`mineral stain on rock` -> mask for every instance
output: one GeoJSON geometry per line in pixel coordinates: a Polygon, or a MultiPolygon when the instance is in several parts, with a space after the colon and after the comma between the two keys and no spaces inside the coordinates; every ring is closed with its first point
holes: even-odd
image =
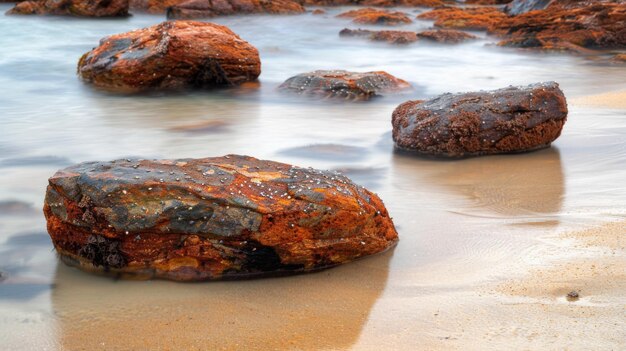
{"type": "Polygon", "coordinates": [[[82,56],[78,64],[78,73],[84,81],[108,90],[123,92],[136,92],[150,90],[168,90],[192,88],[208,88],[237,85],[254,80],[260,75],[261,66],[258,50],[242,39],[226,27],[215,24],[191,21],[168,21],[154,26],[125,33],[110,36],[101,40],[99,46],[82,56]]]}
{"type": "Polygon", "coordinates": [[[445,94],[427,101],[408,101],[398,106],[392,116],[393,138],[398,148],[412,151],[427,155],[445,157],[459,157],[530,151],[546,147],[560,135],[568,113],[565,97],[556,82],[534,84],[524,87],[511,87],[488,92],[478,92],[454,94],[445,94]]]}
{"type": "Polygon", "coordinates": [[[397,242],[397,233],[382,202],[377,196],[335,172],[301,168],[245,156],[230,155],[216,158],[167,160],[123,160],[83,163],[58,171],[49,181],[44,208],[49,234],[58,253],[65,262],[89,271],[146,278],[152,277],[184,281],[241,278],[312,271],[333,266],[388,249],[397,242]]]}

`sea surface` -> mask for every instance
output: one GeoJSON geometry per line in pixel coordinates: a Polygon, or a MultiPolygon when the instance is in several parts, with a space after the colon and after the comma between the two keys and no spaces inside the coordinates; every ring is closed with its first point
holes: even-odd
{"type": "MultiPolygon", "coordinates": [[[[561,233],[585,229],[601,223],[626,219],[626,114],[624,109],[570,104],[570,113],[561,137],[548,149],[526,154],[494,156],[451,161],[425,159],[395,152],[391,138],[391,113],[398,104],[409,99],[425,99],[447,92],[484,90],[556,80],[569,100],[626,89],[626,66],[606,63],[603,59],[560,53],[534,52],[494,46],[496,39],[477,32],[481,39],[453,46],[420,42],[402,47],[355,38],[339,38],[341,28],[367,28],[333,16],[348,8],[332,8],[324,15],[222,17],[211,21],[226,25],[260,50],[262,64],[260,86],[208,91],[123,96],[97,91],[76,76],[77,60],[106,36],[159,23],[164,16],[136,15],[126,19],[88,19],[0,16],[0,273],[0,350],[142,349],[355,349],[359,350],[408,349],[500,349],[518,345],[552,349],[626,349],[626,300],[607,299],[611,312],[578,342],[582,327],[570,319],[549,321],[545,315],[531,313],[509,329],[498,321],[520,318],[505,306],[522,303],[481,289],[571,255],[567,241],[554,239],[561,233]],[[46,231],[42,209],[47,179],[57,170],[78,162],[124,158],[174,158],[219,156],[231,153],[342,172],[381,196],[394,220],[401,240],[394,250],[320,273],[262,280],[189,284],[160,281],[122,281],[93,276],[60,264],[46,231]],[[319,69],[384,70],[413,84],[413,91],[364,102],[317,100],[278,93],[276,87],[290,76],[319,69]],[[553,327],[560,336],[550,344],[539,329],[533,337],[533,325],[553,327]]],[[[433,22],[419,21],[396,29],[423,30],[431,27],[433,22]]],[[[11,6],[0,4],[1,13],[11,6]]],[[[557,299],[547,303],[567,303],[557,299]]]]}

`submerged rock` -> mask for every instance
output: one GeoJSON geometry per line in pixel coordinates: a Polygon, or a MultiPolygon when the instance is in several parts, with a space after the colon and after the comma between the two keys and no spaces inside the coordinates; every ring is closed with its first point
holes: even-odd
{"type": "Polygon", "coordinates": [[[582,51],[586,49],[621,48],[626,47],[626,2],[617,0],[601,1],[592,1],[571,0],[569,1],[554,1],[544,10],[528,12],[517,16],[507,17],[490,26],[490,33],[506,38],[498,45],[531,48],[582,51]]]}
{"type": "Polygon", "coordinates": [[[7,15],[48,15],[67,16],[90,17],[124,17],[128,16],[129,4],[129,0],[95,0],[91,1],[77,0],[41,0],[37,1],[24,1],[17,4],[13,8],[6,12],[7,15]]]}
{"type": "Polygon", "coordinates": [[[110,36],[102,39],[99,46],[82,56],[78,65],[78,72],[83,80],[105,89],[121,91],[138,91],[160,89],[200,88],[237,85],[249,81],[256,80],[260,73],[261,67],[258,50],[242,39],[226,27],[210,23],[187,21],[168,21],[154,26],[125,33],[110,36]]]}
{"type": "Polygon", "coordinates": [[[397,232],[382,202],[376,195],[357,185],[338,173],[304,168],[243,156],[231,155],[216,158],[165,160],[119,160],[108,162],[87,162],[61,170],[49,179],[44,209],[48,231],[58,253],[65,262],[87,271],[187,281],[238,278],[313,271],[333,266],[386,250],[397,242],[397,232]]]}
{"type": "Polygon", "coordinates": [[[477,39],[477,37],[471,34],[456,30],[447,30],[441,29],[439,30],[433,30],[425,31],[417,33],[417,37],[442,43],[459,43],[468,40],[477,39]]]}
{"type": "Polygon", "coordinates": [[[382,41],[394,44],[408,44],[417,41],[418,39],[417,33],[410,31],[396,31],[392,30],[376,31],[360,29],[354,30],[346,28],[340,31],[339,35],[346,37],[365,37],[373,41],[382,41]]]}
{"type": "Polygon", "coordinates": [[[514,0],[505,6],[505,12],[511,15],[517,15],[525,13],[530,11],[539,10],[545,9],[549,4],[553,2],[553,0],[514,0]]]}
{"type": "Polygon", "coordinates": [[[393,137],[397,147],[432,156],[451,157],[458,157],[505,153],[523,152],[547,147],[559,136],[566,119],[568,110],[565,98],[557,83],[550,82],[534,84],[524,87],[511,87],[488,92],[478,92],[454,94],[445,94],[427,101],[408,101],[398,106],[392,115],[393,137]]]}
{"type": "Polygon", "coordinates": [[[392,26],[410,23],[413,21],[403,12],[394,12],[372,8],[364,8],[366,9],[351,10],[338,15],[337,17],[344,18],[353,18],[353,22],[361,24],[384,25],[392,26]]]}
{"type": "Polygon", "coordinates": [[[271,14],[296,14],[306,12],[303,6],[292,0],[280,0],[266,1],[256,0],[252,1],[248,0],[187,0],[171,7],[167,11],[167,19],[182,19],[205,18],[227,15],[242,14],[264,13],[271,14]]]}
{"type": "Polygon", "coordinates": [[[280,90],[294,93],[324,97],[343,98],[357,100],[368,100],[376,96],[388,93],[391,93],[410,88],[410,84],[383,71],[371,72],[350,72],[343,70],[319,70],[317,71],[300,74],[290,78],[279,87],[280,90]]]}
{"type": "Polygon", "coordinates": [[[436,27],[460,29],[466,29],[485,30],[498,23],[503,19],[507,17],[503,12],[496,8],[488,7],[471,7],[467,8],[447,7],[442,7],[426,12],[417,16],[418,19],[435,20],[434,24],[436,27]]]}

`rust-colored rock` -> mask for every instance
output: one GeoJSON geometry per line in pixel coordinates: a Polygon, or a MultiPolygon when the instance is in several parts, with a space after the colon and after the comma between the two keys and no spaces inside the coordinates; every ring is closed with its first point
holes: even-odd
{"type": "Polygon", "coordinates": [[[293,0],[275,0],[271,1],[253,0],[188,0],[171,7],[167,10],[167,19],[183,19],[206,18],[228,15],[243,14],[265,13],[270,14],[297,14],[306,12],[303,6],[293,0]]]}
{"type": "Polygon", "coordinates": [[[389,93],[393,93],[410,88],[410,84],[383,71],[371,72],[350,72],[343,70],[335,70],[329,71],[319,70],[317,71],[300,74],[290,78],[279,87],[280,90],[299,94],[323,97],[341,98],[355,100],[368,100],[374,97],[389,93]]]}
{"type": "Polygon", "coordinates": [[[503,19],[507,17],[503,12],[496,8],[488,7],[472,7],[468,8],[446,7],[442,7],[426,12],[417,16],[418,19],[435,20],[434,26],[443,28],[466,29],[484,30],[498,23],[503,19]]]}
{"type": "Polygon", "coordinates": [[[338,173],[304,168],[244,156],[230,155],[216,158],[168,160],[118,160],[110,162],[87,162],[61,170],[49,179],[44,208],[48,231],[58,254],[67,263],[90,272],[107,272],[115,275],[190,281],[241,278],[312,271],[330,267],[386,250],[397,242],[397,232],[382,202],[377,196],[338,173]]]}
{"type": "Polygon", "coordinates": [[[154,26],[125,33],[110,36],[102,39],[99,46],[86,54],[79,60],[78,71],[83,80],[105,89],[129,92],[160,89],[202,88],[235,85],[254,80],[260,75],[260,61],[257,49],[242,39],[226,27],[210,23],[187,21],[168,21],[154,26]]]}
{"type": "Polygon", "coordinates": [[[434,7],[443,6],[443,5],[455,2],[451,0],[296,0],[300,3],[307,6],[366,6],[391,7],[397,7],[401,6],[408,7],[434,7]]]}
{"type": "Polygon", "coordinates": [[[405,13],[397,11],[395,12],[372,8],[364,8],[366,9],[351,10],[338,15],[337,17],[344,18],[353,18],[353,22],[361,24],[384,25],[393,26],[411,23],[412,21],[405,13]]]}
{"type": "Polygon", "coordinates": [[[7,15],[47,15],[66,16],[89,17],[124,17],[128,16],[129,4],[129,0],[95,0],[91,1],[79,0],[44,0],[40,1],[25,1],[17,3],[13,8],[6,12],[7,15]]]}
{"type": "Polygon", "coordinates": [[[565,98],[557,83],[549,82],[535,84],[524,87],[511,87],[488,92],[478,92],[455,94],[445,94],[427,101],[408,101],[398,106],[392,115],[393,138],[398,148],[412,151],[425,155],[441,157],[460,157],[493,154],[523,152],[548,147],[560,134],[567,117],[567,106],[565,98]]]}
{"type": "Polygon", "coordinates": [[[418,37],[416,33],[411,31],[396,31],[392,30],[376,31],[367,30],[361,29],[353,30],[345,28],[339,32],[340,36],[349,37],[364,37],[370,40],[375,41],[382,41],[394,44],[408,44],[417,41],[418,37]]]}
{"type": "Polygon", "coordinates": [[[417,33],[417,37],[442,43],[459,43],[468,40],[477,39],[477,37],[471,34],[456,30],[450,30],[440,29],[438,30],[433,30],[425,31],[417,33]]]}
{"type": "Polygon", "coordinates": [[[511,2],[513,0],[465,0],[464,3],[470,5],[498,5],[507,4],[511,2]]]}
{"type": "Polygon", "coordinates": [[[619,48],[626,48],[626,2],[620,1],[572,1],[556,1],[543,10],[533,11],[516,16],[508,17],[490,26],[490,33],[505,37],[498,45],[531,48],[582,51],[586,49],[619,48]]]}
{"type": "Polygon", "coordinates": [[[315,15],[322,15],[327,13],[326,10],[322,9],[316,9],[312,11],[312,14],[315,15]]]}

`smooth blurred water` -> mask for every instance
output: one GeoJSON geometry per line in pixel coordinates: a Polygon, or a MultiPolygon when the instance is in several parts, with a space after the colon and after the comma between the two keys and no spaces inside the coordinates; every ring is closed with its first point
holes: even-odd
{"type": "MultiPolygon", "coordinates": [[[[102,93],[81,82],[75,74],[77,59],[105,36],[158,23],[162,16],[136,15],[127,19],[109,20],[0,16],[0,273],[0,337],[10,349],[69,348],[76,342],[74,326],[81,325],[81,333],[115,315],[122,320],[152,310],[149,321],[167,318],[174,305],[201,301],[222,306],[211,317],[216,329],[211,336],[219,339],[228,331],[218,325],[231,316],[238,327],[228,326],[249,337],[248,348],[268,343],[272,333],[293,337],[295,348],[348,348],[374,331],[376,325],[394,325],[393,317],[376,310],[376,305],[397,299],[409,300],[400,315],[419,314],[420,306],[410,300],[437,291],[469,289],[480,281],[496,280],[515,266],[560,252],[540,239],[544,235],[626,215],[626,120],[624,110],[572,107],[563,133],[551,149],[520,155],[495,156],[456,161],[428,160],[394,153],[390,132],[390,114],[400,101],[428,98],[444,92],[471,91],[551,80],[558,81],[568,98],[626,89],[626,68],[567,54],[529,52],[493,46],[491,37],[453,46],[419,43],[402,47],[337,36],[341,28],[367,28],[333,16],[344,9],[334,8],[326,15],[224,17],[213,21],[227,26],[259,49],[262,61],[261,87],[211,91],[125,96],[102,93]],[[304,166],[341,170],[382,197],[395,220],[401,240],[395,251],[319,274],[271,280],[190,285],[165,282],[115,282],[59,266],[46,232],[41,210],[47,179],[58,169],[77,162],[137,156],[144,158],[170,158],[214,156],[237,153],[304,166]],[[414,84],[414,91],[365,103],[318,101],[276,93],[276,87],[292,75],[317,69],[384,70],[414,84]],[[259,318],[278,311],[292,328],[281,334],[259,318]],[[295,299],[306,301],[316,308],[282,304],[295,299]],[[315,338],[323,323],[330,338],[315,338]],[[307,333],[305,320],[321,323],[307,333]],[[339,290],[353,298],[332,298],[339,290]],[[143,301],[153,301],[150,307],[139,307],[143,301]]],[[[421,21],[398,29],[415,30],[428,29],[432,23],[421,21]]],[[[425,319],[417,317],[414,329],[425,319]]],[[[189,340],[180,347],[197,345],[189,340]]]]}

